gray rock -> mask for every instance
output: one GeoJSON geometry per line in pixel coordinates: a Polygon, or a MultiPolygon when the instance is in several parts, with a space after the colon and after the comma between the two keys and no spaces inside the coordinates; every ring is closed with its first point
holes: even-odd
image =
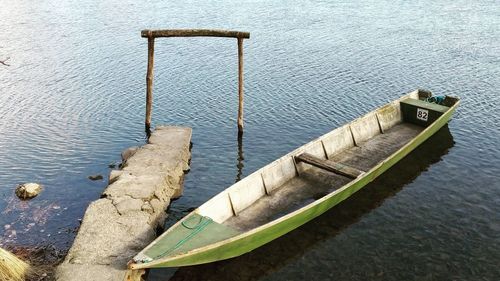
{"type": "Polygon", "coordinates": [[[140,147],[134,146],[126,149],[121,153],[122,163],[124,163],[132,156],[136,153],[139,148],[140,147]]]}
{"type": "Polygon", "coordinates": [[[154,210],[151,204],[147,202],[145,203],[141,206],[141,210],[146,212],[150,214],[153,214],[154,212],[154,210]]]}
{"type": "Polygon", "coordinates": [[[115,281],[123,281],[126,273],[125,268],[115,268],[108,265],[81,264],[80,264],[65,263],[58,266],[55,275],[55,280],[61,281],[64,280],[92,281],[100,280],[115,281]]]}
{"type": "Polygon", "coordinates": [[[109,175],[109,184],[110,184],[116,181],[118,178],[123,172],[124,171],[118,170],[112,170],[109,175]]]}
{"type": "Polygon", "coordinates": [[[156,198],[155,198],[151,200],[150,203],[154,211],[158,213],[163,212],[166,207],[167,203],[161,203],[163,202],[156,198]]]}
{"type": "Polygon", "coordinates": [[[127,199],[121,201],[115,205],[116,208],[118,212],[122,215],[129,212],[136,211],[141,211],[141,208],[144,202],[142,200],[138,199],[134,199],[127,196],[127,199]]]}
{"type": "Polygon", "coordinates": [[[172,201],[173,200],[180,198],[183,194],[183,188],[178,188],[174,189],[174,192],[172,196],[171,197],[172,201]]]}
{"type": "Polygon", "coordinates": [[[15,193],[19,198],[24,199],[30,199],[37,196],[42,190],[42,186],[40,184],[34,183],[23,183],[25,184],[21,184],[16,187],[15,193]]]}

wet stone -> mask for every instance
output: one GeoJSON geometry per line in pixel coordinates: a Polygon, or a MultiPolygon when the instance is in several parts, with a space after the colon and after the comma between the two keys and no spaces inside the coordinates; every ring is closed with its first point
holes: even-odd
{"type": "Polygon", "coordinates": [[[40,184],[34,183],[23,183],[25,184],[18,185],[16,188],[15,193],[19,198],[24,199],[30,199],[37,196],[42,190],[42,186],[40,184]]]}
{"type": "Polygon", "coordinates": [[[103,178],[103,176],[99,174],[95,175],[92,175],[88,176],[88,180],[89,179],[93,181],[102,180],[103,178]]]}

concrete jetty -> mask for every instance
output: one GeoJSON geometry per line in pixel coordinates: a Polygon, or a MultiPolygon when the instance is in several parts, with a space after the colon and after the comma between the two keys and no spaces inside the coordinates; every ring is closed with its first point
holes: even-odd
{"type": "Polygon", "coordinates": [[[56,280],[65,281],[98,281],[102,280],[117,281],[123,281],[126,274],[126,264],[134,255],[145,247],[156,237],[155,230],[164,223],[166,216],[165,211],[171,199],[182,194],[184,174],[189,168],[188,164],[190,157],[191,128],[170,126],[158,126],[151,135],[147,144],[131,152],[123,153],[128,155],[124,162],[121,170],[115,170],[110,173],[110,183],[103,193],[100,199],[92,202],[87,209],[75,240],[65,259],[56,270],[56,280]]]}

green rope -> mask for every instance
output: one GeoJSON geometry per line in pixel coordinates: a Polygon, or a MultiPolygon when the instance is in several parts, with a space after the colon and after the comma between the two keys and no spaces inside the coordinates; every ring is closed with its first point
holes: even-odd
{"type": "Polygon", "coordinates": [[[193,230],[191,233],[182,239],[175,245],[161,254],[153,258],[153,260],[161,258],[166,256],[182,246],[192,238],[199,233],[209,225],[213,220],[209,217],[206,217],[202,216],[196,226],[191,227],[185,224],[188,220],[188,219],[185,220],[181,222],[181,225],[188,229],[193,230]],[[204,222],[203,219],[207,219],[204,222]]]}
{"type": "Polygon", "coordinates": [[[193,218],[195,217],[193,216],[191,217],[186,219],[181,222],[182,226],[183,226],[188,229],[194,229],[199,226],[199,225],[203,220],[204,217],[202,216],[200,216],[198,221],[196,225],[192,226],[188,226],[187,223],[187,222],[193,218]]]}
{"type": "Polygon", "coordinates": [[[427,98],[426,97],[425,101],[430,103],[434,103],[439,105],[443,105],[445,98],[445,96],[432,96],[427,98]]]}

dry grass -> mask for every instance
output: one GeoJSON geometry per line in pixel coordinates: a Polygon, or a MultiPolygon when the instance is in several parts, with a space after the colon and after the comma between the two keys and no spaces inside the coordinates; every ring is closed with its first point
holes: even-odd
{"type": "Polygon", "coordinates": [[[30,275],[31,271],[30,265],[13,254],[6,250],[0,248],[0,280],[11,281],[22,281],[26,279],[30,275]]]}

